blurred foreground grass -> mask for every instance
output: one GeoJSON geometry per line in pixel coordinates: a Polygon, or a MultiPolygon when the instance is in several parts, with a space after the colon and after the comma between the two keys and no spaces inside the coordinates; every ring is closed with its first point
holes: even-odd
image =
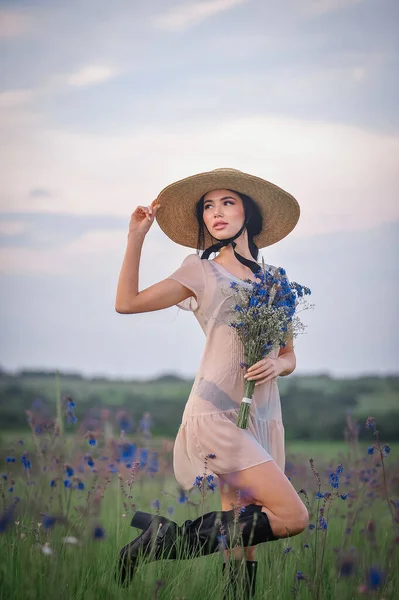
{"type": "MultiPolygon", "coordinates": [[[[132,472],[132,439],[113,439],[107,444],[102,440],[90,447],[88,439],[79,439],[75,436],[30,435],[3,434],[0,443],[1,478],[0,519],[0,592],[3,599],[77,599],[118,598],[181,600],[212,599],[221,598],[222,583],[221,572],[223,557],[220,553],[192,560],[166,561],[139,565],[133,584],[127,589],[120,589],[113,578],[119,549],[139,533],[128,526],[135,509],[160,513],[181,523],[211,510],[220,509],[219,489],[211,492],[204,486],[185,493],[180,490],[173,476],[170,447],[161,439],[147,439],[147,451],[158,453],[159,465],[151,470],[143,460],[130,486],[126,484],[132,472]]],[[[383,453],[375,449],[369,454],[366,445],[314,442],[288,442],[286,474],[309,508],[312,526],[297,537],[257,546],[259,569],[256,598],[320,600],[351,599],[366,596],[389,600],[395,598],[399,584],[398,559],[398,444],[383,453]],[[344,466],[337,489],[331,485],[331,475],[340,463],[344,466]],[[311,456],[321,479],[321,485],[307,462],[311,456]],[[327,526],[321,525],[321,514],[327,526]]],[[[370,430],[370,446],[375,442],[370,430]]]]}

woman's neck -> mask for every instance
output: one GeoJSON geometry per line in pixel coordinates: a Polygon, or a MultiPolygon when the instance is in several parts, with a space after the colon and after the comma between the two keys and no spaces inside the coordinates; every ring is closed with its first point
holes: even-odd
{"type": "MultiPolygon", "coordinates": [[[[234,255],[234,251],[232,246],[230,243],[229,245],[221,248],[219,252],[219,257],[227,263],[233,263],[238,262],[234,255]]],[[[244,244],[243,242],[239,243],[241,241],[239,240],[236,241],[236,246],[235,250],[237,253],[245,258],[253,261],[254,259],[249,250],[247,242],[244,244]]]]}

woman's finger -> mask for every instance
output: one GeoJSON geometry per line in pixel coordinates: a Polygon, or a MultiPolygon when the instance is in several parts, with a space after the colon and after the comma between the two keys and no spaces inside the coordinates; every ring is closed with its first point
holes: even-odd
{"type": "Polygon", "coordinates": [[[263,374],[265,375],[274,370],[275,366],[272,363],[271,365],[263,366],[249,372],[248,373],[248,377],[246,378],[250,378],[256,375],[263,374]]]}

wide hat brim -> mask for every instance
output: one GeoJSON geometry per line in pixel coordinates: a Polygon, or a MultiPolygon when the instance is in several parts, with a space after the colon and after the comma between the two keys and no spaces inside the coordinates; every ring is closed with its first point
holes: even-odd
{"type": "MultiPolygon", "coordinates": [[[[158,196],[157,201],[160,205],[157,211],[156,219],[160,227],[169,238],[181,245],[192,248],[197,248],[198,224],[195,208],[196,204],[205,193],[218,189],[227,189],[248,195],[254,200],[259,208],[263,218],[263,230],[253,238],[259,249],[278,242],[289,234],[294,228],[299,220],[300,210],[298,202],[292,195],[270,182],[256,176],[245,173],[238,170],[226,168],[220,168],[212,171],[196,174],[175,182],[164,188],[158,196]]],[[[203,250],[216,242],[204,225],[205,244],[203,250]]]]}

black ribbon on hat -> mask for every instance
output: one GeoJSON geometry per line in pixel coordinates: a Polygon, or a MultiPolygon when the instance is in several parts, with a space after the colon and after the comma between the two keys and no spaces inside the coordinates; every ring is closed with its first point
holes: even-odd
{"type": "Polygon", "coordinates": [[[200,259],[208,259],[210,255],[214,252],[218,252],[221,248],[230,244],[232,245],[234,254],[238,261],[244,265],[250,268],[255,275],[261,268],[256,262],[251,260],[247,259],[236,252],[236,243],[233,241],[238,237],[239,237],[246,227],[248,223],[248,220],[246,220],[240,230],[233,236],[229,238],[224,240],[220,240],[216,243],[206,249],[202,254],[200,259]]]}

